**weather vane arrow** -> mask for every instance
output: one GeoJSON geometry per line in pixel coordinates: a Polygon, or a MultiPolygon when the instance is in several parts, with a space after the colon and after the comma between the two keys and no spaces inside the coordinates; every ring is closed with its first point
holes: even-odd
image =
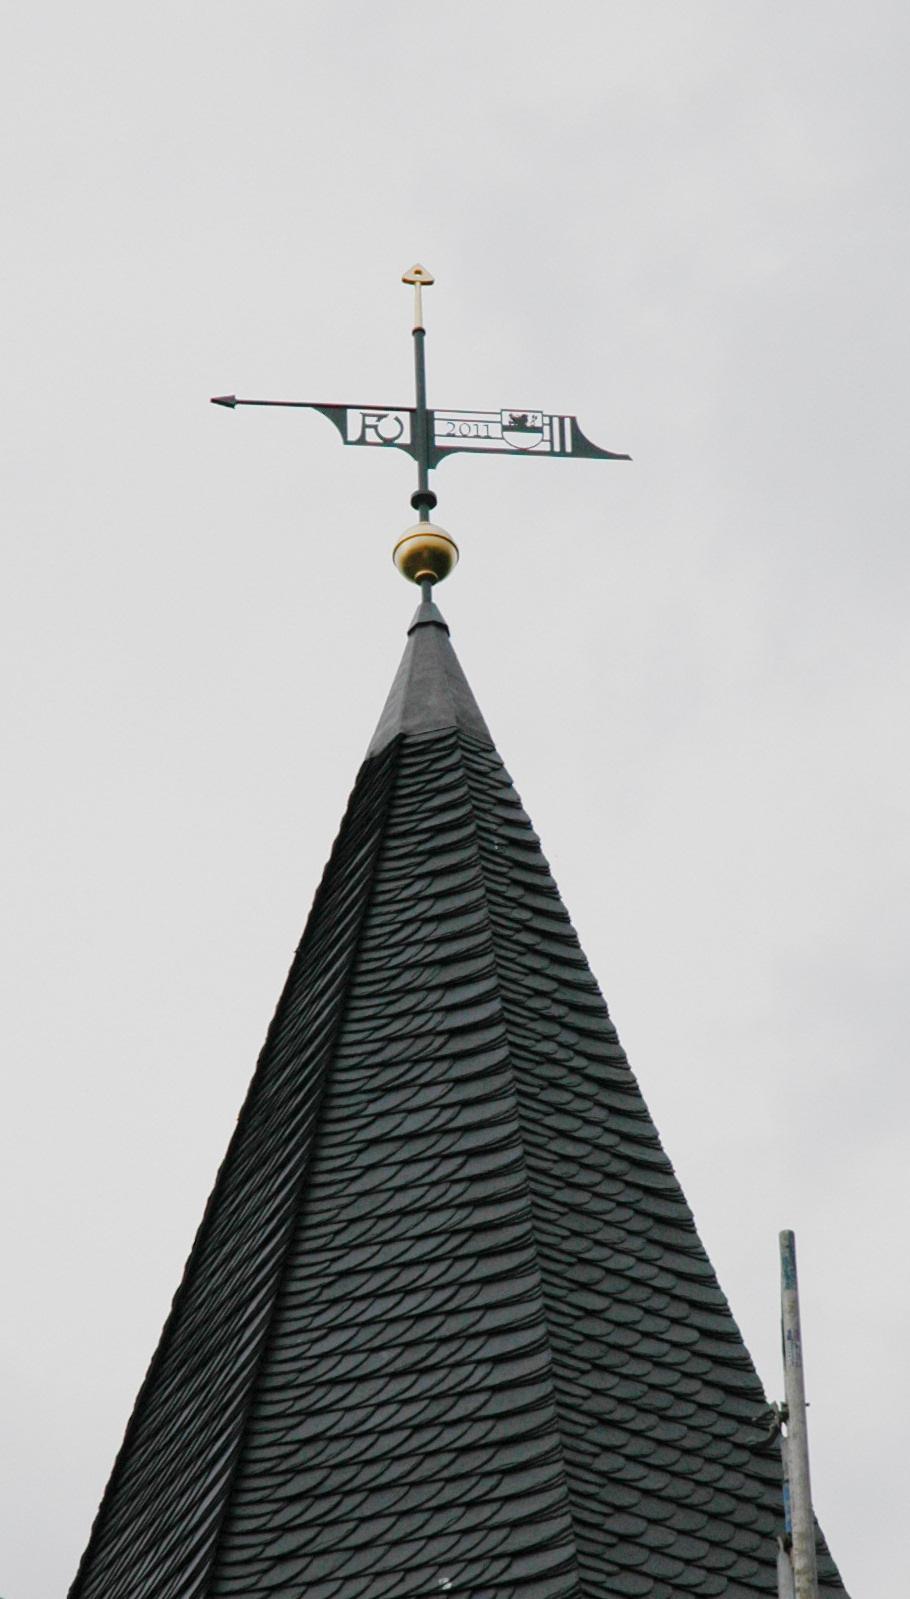
{"type": "MultiPolygon", "coordinates": [[[[313,409],[333,422],[345,444],[397,449],[407,452],[417,463],[418,485],[410,501],[419,514],[421,529],[430,532],[429,513],[438,501],[429,484],[429,474],[446,456],[461,452],[630,461],[630,455],[602,449],[586,438],[574,416],[516,407],[497,411],[428,409],[422,291],[435,280],[419,263],[403,274],[402,281],[414,288],[413,336],[415,372],[415,405],[401,409],[384,405],[351,405],[314,402],[246,399],[230,395],[214,397],[211,403],[226,407],[249,406],[313,409]]],[[[454,556],[442,570],[407,569],[400,553],[404,540],[396,548],[396,565],[416,581],[436,581],[447,574],[458,555],[454,545],[441,529],[431,529],[451,545],[454,556]]]]}

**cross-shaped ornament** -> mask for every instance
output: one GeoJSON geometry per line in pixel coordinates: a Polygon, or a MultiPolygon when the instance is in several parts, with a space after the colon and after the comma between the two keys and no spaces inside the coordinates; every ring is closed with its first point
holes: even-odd
{"type": "Polygon", "coordinates": [[[416,582],[438,581],[448,574],[457,559],[457,549],[450,537],[430,522],[429,514],[438,501],[429,484],[429,473],[448,455],[465,452],[628,460],[632,457],[600,448],[585,437],[575,417],[516,408],[488,412],[428,409],[426,394],[425,329],[423,323],[422,289],[433,285],[434,277],[417,263],[401,279],[414,288],[414,318],[415,406],[406,408],[328,404],[316,402],[241,399],[233,395],[213,397],[212,403],[231,408],[243,405],[315,409],[335,424],[345,444],[405,450],[417,461],[418,485],[410,500],[421,521],[396,544],[395,560],[403,574],[416,582]]]}

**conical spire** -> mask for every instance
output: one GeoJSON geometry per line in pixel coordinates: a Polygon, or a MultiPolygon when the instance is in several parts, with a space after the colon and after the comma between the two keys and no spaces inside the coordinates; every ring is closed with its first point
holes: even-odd
{"type": "MultiPolygon", "coordinates": [[[[401,666],[355,788],[236,1128],[72,1590],[72,1599],[366,1599],[457,1594],[477,1599],[570,1599],[774,1594],[780,1507],[779,1458],[767,1441],[762,1390],[533,832],[460,669],[439,610],[426,599],[415,616],[401,666]]],[[[820,1545],[822,1591],[843,1594],[834,1566],[820,1545]]]]}
{"type": "Polygon", "coordinates": [[[435,603],[427,596],[419,605],[408,630],[409,640],[368,752],[375,756],[395,737],[453,730],[490,742],[488,730],[450,642],[448,626],[435,603]]]}

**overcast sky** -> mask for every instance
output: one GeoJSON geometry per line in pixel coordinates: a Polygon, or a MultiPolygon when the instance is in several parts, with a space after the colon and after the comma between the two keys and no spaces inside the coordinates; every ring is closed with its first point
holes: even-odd
{"type": "Polygon", "coordinates": [[[51,1599],[66,1592],[235,1118],[352,783],[399,657],[415,598],[391,567],[391,544],[409,521],[413,468],[406,455],[349,450],[315,413],[218,410],[210,394],[409,404],[409,299],[398,278],[418,258],[437,275],[426,299],[431,404],[575,412],[591,439],[634,456],[633,464],[453,459],[437,473],[438,518],[460,542],[463,562],[439,596],[461,660],[533,820],[769,1395],[779,1397],[777,1229],[797,1229],[816,1506],[853,1598],[892,1595],[903,1568],[907,1496],[907,704],[908,8],[891,0],[448,3],[36,3],[8,14],[2,60],[5,570],[0,648],[5,686],[3,1045],[0,1589],[4,1599],[51,1599]]]}

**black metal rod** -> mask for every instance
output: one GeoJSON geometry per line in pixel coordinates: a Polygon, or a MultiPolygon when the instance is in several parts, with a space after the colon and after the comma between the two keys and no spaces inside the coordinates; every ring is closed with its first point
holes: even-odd
{"type": "Polygon", "coordinates": [[[260,406],[294,408],[315,408],[312,402],[295,402],[275,400],[244,399],[232,396],[225,396],[221,397],[213,397],[210,402],[231,408],[238,406],[260,406]]]}
{"type": "Polygon", "coordinates": [[[419,517],[421,521],[429,521],[428,492],[429,453],[429,428],[426,398],[425,329],[418,326],[413,329],[414,347],[416,408],[415,413],[416,443],[418,473],[419,517]]]}

